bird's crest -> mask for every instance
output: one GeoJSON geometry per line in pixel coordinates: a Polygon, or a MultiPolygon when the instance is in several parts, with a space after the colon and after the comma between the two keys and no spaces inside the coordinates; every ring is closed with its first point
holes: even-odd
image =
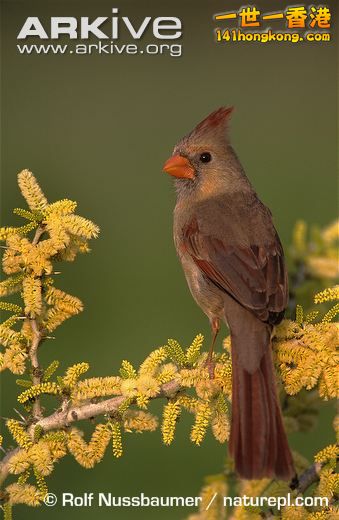
{"type": "Polygon", "coordinates": [[[235,107],[221,107],[214,111],[197,125],[193,132],[199,133],[208,130],[215,129],[221,125],[227,127],[231,114],[235,107]]]}
{"type": "Polygon", "coordinates": [[[186,136],[186,140],[190,142],[194,141],[195,142],[203,141],[203,142],[212,138],[214,142],[218,141],[219,139],[225,141],[227,134],[227,129],[229,120],[234,108],[232,107],[221,107],[213,112],[199,123],[190,133],[190,134],[186,136]]]}

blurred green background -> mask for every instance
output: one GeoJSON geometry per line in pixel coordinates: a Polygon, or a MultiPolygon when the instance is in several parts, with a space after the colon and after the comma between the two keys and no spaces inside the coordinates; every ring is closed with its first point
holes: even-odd
{"type": "MultiPolygon", "coordinates": [[[[101,227],[100,239],[92,243],[92,253],[79,258],[76,263],[63,266],[58,286],[82,298],[86,311],[57,329],[56,340],[43,344],[40,360],[45,367],[53,358],[61,359],[61,371],[71,364],[85,360],[91,364],[90,376],[115,374],[124,358],[138,365],[150,350],[165,343],[168,337],[174,337],[186,346],[197,332],[204,332],[209,343],[208,321],[190,296],[172,242],[172,211],[174,204],[174,191],[171,180],[161,172],[163,162],[168,158],[176,141],[211,111],[221,105],[235,105],[231,129],[232,142],[248,175],[262,199],[271,209],[285,248],[289,243],[294,222],[301,217],[310,223],[326,224],[336,217],[336,153],[337,149],[336,112],[337,71],[335,42],[324,44],[214,44],[212,13],[241,7],[239,1],[153,1],[149,0],[91,1],[11,0],[2,2],[2,103],[1,224],[11,225],[19,221],[11,215],[11,208],[23,205],[16,183],[16,173],[26,167],[34,172],[50,201],[66,197],[78,201],[79,213],[91,219],[101,227]],[[183,57],[137,55],[133,56],[20,55],[16,49],[16,36],[27,16],[38,16],[45,22],[52,16],[110,16],[114,6],[139,25],[145,16],[177,16],[183,19],[183,57]]],[[[91,470],[82,469],[71,457],[61,460],[49,481],[49,489],[58,495],[64,491],[80,494],[86,491],[112,492],[116,496],[137,494],[187,496],[198,494],[204,476],[221,470],[226,449],[209,436],[200,448],[194,447],[188,437],[191,418],[179,422],[175,443],[169,448],[162,446],[160,432],[124,436],[125,454],[121,460],[114,460],[108,448],[104,461],[91,470]]],[[[317,429],[310,435],[295,434],[291,439],[292,446],[308,457],[332,440],[330,421],[333,411],[330,404],[323,412],[317,429]]],[[[75,518],[92,519],[99,512],[92,508],[27,508],[19,506],[15,511],[16,520],[48,517],[52,520],[69,515],[75,518]]],[[[184,510],[118,509],[100,508],[100,518],[181,519],[188,513],[184,510]]],[[[1,416],[11,416],[16,402],[17,388],[12,375],[4,374],[2,378],[1,416]]],[[[276,2],[256,2],[264,12],[275,10],[276,2]]],[[[331,8],[334,23],[335,0],[327,3],[331,8]]],[[[152,407],[160,412],[161,402],[152,407]]]]}

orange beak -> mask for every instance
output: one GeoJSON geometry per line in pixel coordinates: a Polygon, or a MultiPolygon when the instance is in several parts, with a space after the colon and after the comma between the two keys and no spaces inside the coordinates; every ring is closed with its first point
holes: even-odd
{"type": "Polygon", "coordinates": [[[195,173],[194,169],[188,159],[180,155],[175,155],[168,159],[165,163],[163,167],[163,171],[175,177],[180,178],[192,179],[195,177],[195,173]]]}

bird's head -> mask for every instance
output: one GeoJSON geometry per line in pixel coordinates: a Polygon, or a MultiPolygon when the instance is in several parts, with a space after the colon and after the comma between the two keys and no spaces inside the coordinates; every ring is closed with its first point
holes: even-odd
{"type": "Polygon", "coordinates": [[[227,179],[232,182],[232,173],[235,154],[229,144],[228,135],[228,123],[234,107],[228,108],[222,107],[212,113],[195,127],[193,131],[179,141],[175,147],[172,155],[166,162],[163,167],[164,171],[172,176],[176,178],[176,186],[178,193],[185,193],[195,191],[198,187],[200,192],[211,193],[216,192],[227,185],[227,179]]]}

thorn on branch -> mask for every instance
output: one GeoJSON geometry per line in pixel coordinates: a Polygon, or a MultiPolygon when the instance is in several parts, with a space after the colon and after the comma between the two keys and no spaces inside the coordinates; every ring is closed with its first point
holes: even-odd
{"type": "Polygon", "coordinates": [[[71,415],[74,421],[77,421],[78,420],[78,416],[76,412],[76,411],[73,410],[71,413],[71,415]]]}

